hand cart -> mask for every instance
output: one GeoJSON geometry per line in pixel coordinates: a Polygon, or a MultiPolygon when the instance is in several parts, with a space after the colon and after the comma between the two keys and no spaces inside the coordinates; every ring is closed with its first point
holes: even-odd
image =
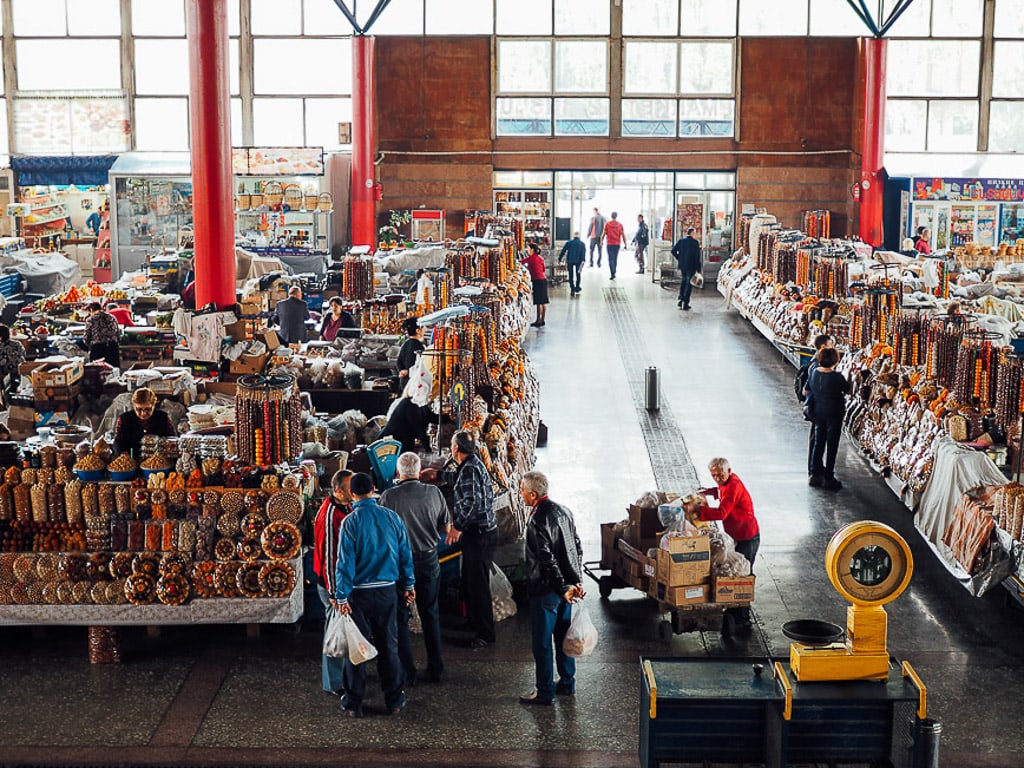
{"type": "MultiPolygon", "coordinates": [[[[658,624],[658,638],[667,642],[675,635],[699,631],[710,631],[719,632],[726,637],[735,635],[736,625],[733,614],[727,613],[727,609],[748,606],[750,603],[728,603],[720,602],[678,606],[668,604],[651,596],[647,591],[642,593],[658,606],[659,613],[669,615],[658,624]]],[[[602,570],[600,561],[588,561],[583,563],[584,573],[598,584],[599,595],[606,600],[615,589],[628,588],[637,588],[609,570],[607,574],[599,575],[602,570]]]]}

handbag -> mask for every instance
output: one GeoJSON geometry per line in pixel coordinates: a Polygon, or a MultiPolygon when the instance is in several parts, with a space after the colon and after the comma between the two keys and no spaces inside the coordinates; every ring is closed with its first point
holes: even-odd
{"type": "Polygon", "coordinates": [[[696,272],[690,279],[690,285],[695,288],[702,289],[704,285],[704,279],[702,273],[696,272]]]}
{"type": "Polygon", "coordinates": [[[803,410],[803,417],[804,421],[813,422],[815,417],[813,395],[809,394],[804,401],[803,410]]]}

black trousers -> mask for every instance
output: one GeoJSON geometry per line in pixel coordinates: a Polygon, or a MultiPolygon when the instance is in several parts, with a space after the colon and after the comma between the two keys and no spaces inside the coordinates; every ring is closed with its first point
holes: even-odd
{"type": "Polygon", "coordinates": [[[495,642],[495,625],[489,579],[498,537],[497,529],[485,532],[465,532],[462,536],[462,589],[467,608],[467,622],[478,637],[489,642],[495,642]]]}
{"type": "Polygon", "coordinates": [[[112,366],[120,368],[119,347],[116,342],[105,342],[91,345],[89,349],[89,357],[90,361],[102,359],[112,366]]]}
{"type": "MultiPolygon", "coordinates": [[[[737,552],[745,556],[749,561],[751,565],[751,573],[753,573],[753,567],[759,547],[761,535],[757,534],[749,540],[735,541],[735,548],[737,552]]],[[[750,608],[746,606],[737,608],[729,609],[726,611],[732,613],[740,624],[750,624],[750,608]]]]}
{"type": "Polygon", "coordinates": [[[681,281],[679,290],[678,299],[685,306],[689,306],[692,290],[692,286],[690,282],[695,273],[681,272],[681,281]]]}
{"type": "Polygon", "coordinates": [[[833,417],[814,418],[814,439],[811,464],[811,474],[820,476],[826,479],[835,479],[834,473],[838,448],[842,430],[843,414],[833,417]]]}

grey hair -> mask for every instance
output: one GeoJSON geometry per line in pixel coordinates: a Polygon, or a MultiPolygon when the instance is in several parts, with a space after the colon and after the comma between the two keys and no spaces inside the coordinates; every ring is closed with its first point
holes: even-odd
{"type": "Polygon", "coordinates": [[[727,472],[732,471],[728,460],[722,457],[715,457],[710,460],[708,466],[709,470],[717,468],[727,472]]]}
{"type": "Polygon", "coordinates": [[[537,494],[539,498],[547,495],[549,486],[547,476],[538,471],[529,471],[523,475],[522,484],[529,490],[537,494]]]}
{"type": "Polygon", "coordinates": [[[301,287],[294,285],[289,288],[288,293],[289,296],[301,296],[301,287]]]}
{"type": "Polygon", "coordinates": [[[418,478],[421,470],[421,461],[419,455],[413,452],[404,452],[397,458],[397,473],[400,478],[418,478]]]}

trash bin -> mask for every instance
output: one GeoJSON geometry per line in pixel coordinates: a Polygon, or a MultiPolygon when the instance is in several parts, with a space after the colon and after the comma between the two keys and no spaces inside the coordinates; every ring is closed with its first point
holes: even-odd
{"type": "Polygon", "coordinates": [[[940,768],[939,750],[942,728],[941,723],[931,719],[926,719],[921,722],[921,744],[919,765],[923,768],[940,768]]]}
{"type": "Polygon", "coordinates": [[[651,366],[646,369],[645,382],[645,409],[649,411],[656,411],[660,409],[660,372],[658,368],[651,366]]]}

